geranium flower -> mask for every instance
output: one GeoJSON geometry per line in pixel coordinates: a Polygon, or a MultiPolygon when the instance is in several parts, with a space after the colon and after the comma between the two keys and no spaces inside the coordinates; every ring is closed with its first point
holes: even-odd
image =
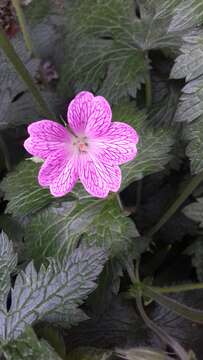
{"type": "Polygon", "coordinates": [[[93,196],[103,198],[107,196],[109,191],[116,192],[119,190],[121,183],[121,171],[118,165],[122,164],[131,160],[136,156],[137,152],[136,145],[138,141],[138,133],[130,126],[121,122],[111,122],[112,118],[112,112],[109,104],[103,96],[95,96],[91,93],[85,91],[80,93],[69,103],[67,115],[69,129],[51,120],[43,120],[35,122],[28,126],[28,132],[30,136],[25,142],[24,146],[29,153],[44,160],[44,162],[39,172],[38,178],[39,184],[43,187],[49,187],[52,195],[56,197],[62,196],[71,191],[78,180],[80,180],[87,192],[93,196]]]}

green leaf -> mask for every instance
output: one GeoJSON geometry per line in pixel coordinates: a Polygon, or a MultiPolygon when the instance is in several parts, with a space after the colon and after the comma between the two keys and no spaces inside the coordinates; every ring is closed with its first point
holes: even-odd
{"type": "Polygon", "coordinates": [[[183,1],[179,1],[179,3],[175,9],[173,18],[169,27],[169,32],[173,32],[186,30],[201,24],[203,20],[203,5],[202,0],[181,0],[183,1]]]}
{"type": "Polygon", "coordinates": [[[135,128],[139,135],[138,154],[136,158],[132,161],[126,164],[122,165],[122,175],[123,173],[122,190],[127,186],[134,181],[139,180],[144,177],[150,174],[158,172],[164,169],[164,167],[171,159],[170,151],[174,143],[175,135],[173,131],[169,129],[154,129],[148,126],[147,127],[146,114],[142,112],[137,110],[132,103],[126,103],[119,106],[113,107],[113,115],[114,119],[128,123],[135,128]]]}
{"type": "Polygon", "coordinates": [[[39,341],[33,330],[30,328],[28,328],[25,333],[16,340],[11,342],[4,347],[4,357],[5,355],[7,360],[27,360],[25,359],[34,360],[59,360],[61,359],[46,341],[43,340],[39,341]]]}
{"type": "Polygon", "coordinates": [[[182,90],[183,94],[180,99],[180,102],[174,118],[174,121],[181,122],[191,122],[199,117],[203,114],[203,75],[198,78],[189,82],[184,86],[182,90]]]}
{"type": "Polygon", "coordinates": [[[203,239],[200,235],[197,240],[192,243],[187,250],[187,254],[191,255],[192,257],[192,263],[196,270],[198,278],[199,281],[203,281],[203,239]]]}
{"type": "Polygon", "coordinates": [[[15,253],[14,252],[12,243],[4,232],[1,232],[0,237],[0,289],[1,287],[0,296],[0,306],[2,310],[6,308],[7,298],[10,288],[11,285],[10,280],[10,276],[12,272],[16,269],[17,263],[17,257],[15,253]]]}
{"type": "Polygon", "coordinates": [[[54,199],[50,194],[49,190],[43,188],[39,186],[37,179],[38,172],[40,166],[29,160],[25,160],[20,163],[13,172],[9,173],[3,180],[0,187],[5,194],[5,199],[9,201],[8,206],[7,204],[6,212],[17,216],[21,215],[23,216],[27,216],[36,212],[51,203],[54,199]]]}
{"type": "Polygon", "coordinates": [[[156,49],[172,47],[176,49],[180,46],[182,34],[178,33],[168,32],[168,28],[173,15],[177,0],[154,1],[142,1],[140,5],[140,17],[136,16],[134,0],[127,1],[123,0],[101,1],[86,0],[84,1],[78,0],[68,5],[66,14],[67,20],[67,35],[66,39],[67,55],[67,60],[70,64],[70,67],[64,66],[62,70],[62,80],[59,87],[65,93],[68,82],[72,82],[76,91],[86,88],[91,89],[106,96],[111,102],[116,103],[122,98],[128,96],[136,97],[137,90],[140,89],[141,84],[145,82],[146,74],[150,69],[149,60],[147,56],[147,51],[156,49]]]}
{"type": "Polygon", "coordinates": [[[203,116],[202,116],[197,120],[195,121],[190,124],[186,124],[184,127],[183,132],[183,137],[187,142],[188,144],[186,148],[186,154],[190,160],[190,165],[191,173],[194,175],[200,173],[203,169],[203,116]]]}
{"type": "Polygon", "coordinates": [[[157,77],[152,78],[152,88],[153,100],[151,109],[149,111],[148,118],[149,124],[155,127],[163,127],[161,126],[170,127],[174,122],[174,115],[176,111],[181,92],[179,83],[173,80],[168,80],[162,79],[156,76],[157,77]]]}
{"type": "Polygon", "coordinates": [[[203,228],[203,198],[198,198],[196,202],[190,204],[183,209],[183,213],[188,217],[199,224],[200,227],[203,228]]]}
{"type": "Polygon", "coordinates": [[[11,305],[9,311],[2,316],[1,321],[1,335],[4,340],[8,340],[15,339],[21,335],[28,325],[40,320],[50,314],[55,314],[60,310],[65,309],[70,312],[74,311],[96,287],[95,281],[101,271],[106,260],[106,251],[93,247],[90,249],[79,247],[70,257],[64,256],[62,263],[56,259],[52,258],[47,269],[42,265],[38,274],[31,261],[24,270],[20,272],[16,279],[11,298],[11,305]]]}
{"type": "Polygon", "coordinates": [[[51,8],[50,9],[50,4],[51,4],[50,0],[40,0],[40,2],[32,1],[29,5],[25,7],[25,14],[27,19],[32,23],[38,23],[44,19],[49,13],[51,8]]]}
{"type": "Polygon", "coordinates": [[[131,219],[124,216],[117,203],[117,199],[109,199],[102,201],[91,198],[78,201],[71,201],[52,206],[37,214],[26,227],[25,236],[25,241],[28,257],[34,258],[40,264],[47,256],[52,256],[56,253],[60,255],[65,252],[70,253],[77,245],[80,238],[83,234],[83,240],[88,243],[94,243],[109,250],[112,256],[120,256],[126,253],[132,253],[133,244],[136,247],[134,239],[138,234],[136,228],[131,219]]]}
{"type": "Polygon", "coordinates": [[[180,50],[182,54],[177,57],[174,65],[171,72],[170,77],[173,79],[178,79],[185,78],[187,82],[196,78],[203,74],[203,41],[202,37],[203,35],[203,31],[201,30],[195,32],[195,31],[188,35],[183,38],[184,42],[180,50]]]}
{"type": "Polygon", "coordinates": [[[116,350],[116,353],[119,357],[120,358],[128,360],[172,360],[172,358],[167,356],[166,354],[157,350],[157,351],[150,348],[138,347],[140,348],[133,348],[126,350],[124,350],[120,349],[116,350]]]}

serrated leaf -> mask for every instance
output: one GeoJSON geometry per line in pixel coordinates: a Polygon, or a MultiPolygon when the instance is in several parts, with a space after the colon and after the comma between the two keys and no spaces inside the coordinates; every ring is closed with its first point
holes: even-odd
{"type": "Polygon", "coordinates": [[[4,348],[4,357],[5,355],[7,360],[27,360],[25,359],[34,360],[59,360],[61,359],[46,341],[43,340],[39,341],[33,330],[30,328],[28,328],[25,333],[16,340],[11,342],[7,345],[4,348]]]}
{"type": "Polygon", "coordinates": [[[168,32],[168,28],[173,15],[177,0],[170,1],[166,0],[161,2],[156,0],[141,2],[140,17],[136,16],[134,0],[127,1],[123,0],[101,1],[86,0],[84,1],[78,0],[67,6],[67,37],[66,41],[67,45],[67,57],[71,67],[63,67],[62,72],[62,80],[59,87],[63,92],[66,88],[68,82],[72,82],[76,91],[86,88],[96,91],[100,94],[104,94],[111,102],[116,103],[122,98],[129,95],[135,97],[137,91],[145,81],[146,75],[149,71],[150,67],[149,60],[146,55],[146,51],[163,48],[173,47],[177,49],[181,43],[182,33],[177,33],[168,32]]]}
{"type": "Polygon", "coordinates": [[[23,216],[27,216],[41,209],[51,203],[54,199],[50,194],[49,190],[40,187],[37,181],[37,176],[39,169],[40,165],[36,164],[29,160],[25,160],[20,163],[13,172],[9,173],[3,180],[0,186],[2,190],[5,194],[5,199],[9,201],[6,212],[17,216],[21,215],[23,216]]]}
{"type": "Polygon", "coordinates": [[[74,311],[96,287],[95,280],[101,271],[106,260],[106,251],[93,247],[90,249],[79,247],[70,257],[64,256],[62,263],[54,258],[50,259],[50,263],[47,269],[43,266],[37,274],[32,262],[22,271],[17,276],[14,287],[11,294],[11,305],[7,314],[5,314],[5,325],[3,325],[2,334],[3,339],[7,340],[15,339],[21,335],[25,331],[26,327],[48,315],[55,313],[65,307],[67,311],[74,311]]]}
{"type": "Polygon", "coordinates": [[[187,142],[188,144],[186,148],[186,154],[190,160],[190,165],[191,173],[194,175],[200,173],[203,169],[203,118],[202,116],[197,120],[195,121],[190,124],[186,124],[183,130],[183,137],[187,142]]]}
{"type": "Polygon", "coordinates": [[[177,57],[174,65],[171,71],[170,77],[174,79],[179,79],[184,78],[188,81],[193,80],[203,74],[203,39],[202,41],[203,34],[202,30],[198,30],[200,31],[195,31],[188,35],[183,38],[184,42],[180,50],[182,54],[177,57]]]}
{"type": "Polygon", "coordinates": [[[65,252],[70,253],[77,245],[79,240],[83,235],[83,241],[89,243],[93,243],[106,248],[110,251],[111,256],[116,256],[120,257],[127,253],[132,254],[132,248],[137,245],[134,240],[138,235],[136,228],[132,220],[124,216],[117,203],[116,199],[110,199],[103,201],[92,199],[84,199],[80,201],[64,202],[58,205],[49,207],[32,218],[31,222],[27,225],[25,233],[25,240],[28,257],[33,257],[39,264],[48,256],[52,256],[57,252],[59,255],[65,252]]]}
{"type": "Polygon", "coordinates": [[[17,263],[17,257],[15,253],[14,254],[13,246],[12,242],[8,239],[7,235],[3,232],[1,232],[0,237],[0,289],[1,287],[0,296],[0,306],[2,310],[7,308],[6,307],[7,301],[7,297],[11,287],[10,278],[11,273],[15,270],[17,263]]]}
{"type": "Polygon", "coordinates": [[[186,30],[201,24],[203,20],[203,5],[202,0],[181,0],[175,9],[173,18],[169,27],[169,32],[180,31],[186,30]]]}
{"type": "Polygon", "coordinates": [[[118,121],[122,121],[128,123],[135,128],[139,135],[138,154],[134,160],[122,165],[122,172],[123,176],[122,183],[122,190],[127,186],[134,181],[139,180],[145,176],[163,170],[165,165],[169,162],[171,158],[170,151],[174,142],[174,131],[167,129],[158,129],[156,130],[152,128],[147,126],[146,115],[144,112],[139,111],[135,108],[133,103],[127,103],[113,108],[113,117],[118,121]]]}
{"type": "Polygon", "coordinates": [[[183,122],[191,122],[196,119],[203,114],[203,75],[198,78],[189,82],[184,86],[182,90],[183,94],[180,99],[180,102],[174,118],[174,121],[183,122]]]}

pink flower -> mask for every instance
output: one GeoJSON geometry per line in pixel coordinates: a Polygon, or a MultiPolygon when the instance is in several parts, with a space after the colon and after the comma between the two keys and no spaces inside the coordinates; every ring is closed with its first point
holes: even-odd
{"type": "Polygon", "coordinates": [[[79,179],[88,193],[94,196],[102,198],[106,197],[110,191],[115,192],[119,190],[121,183],[121,171],[118,165],[122,164],[131,160],[136,156],[137,152],[136,145],[138,141],[138,135],[132,127],[124,123],[118,122],[111,122],[112,116],[112,112],[109,104],[102,95],[94,97],[92,93],[88,92],[80,92],[71,102],[68,107],[68,111],[67,115],[70,131],[65,127],[51,120],[43,120],[35,122],[28,126],[28,132],[30,136],[25,142],[24,146],[28,152],[34,156],[40,157],[44,162],[39,172],[38,178],[39,184],[43,187],[49,187],[52,195],[56,197],[62,196],[70,192],[79,179]]]}

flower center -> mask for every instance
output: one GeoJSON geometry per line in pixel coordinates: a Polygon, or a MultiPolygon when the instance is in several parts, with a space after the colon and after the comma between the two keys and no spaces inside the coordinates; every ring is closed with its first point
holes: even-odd
{"type": "Polygon", "coordinates": [[[73,145],[76,146],[80,153],[81,152],[86,152],[88,149],[88,145],[87,138],[85,137],[76,137],[73,142],[73,145]]]}

